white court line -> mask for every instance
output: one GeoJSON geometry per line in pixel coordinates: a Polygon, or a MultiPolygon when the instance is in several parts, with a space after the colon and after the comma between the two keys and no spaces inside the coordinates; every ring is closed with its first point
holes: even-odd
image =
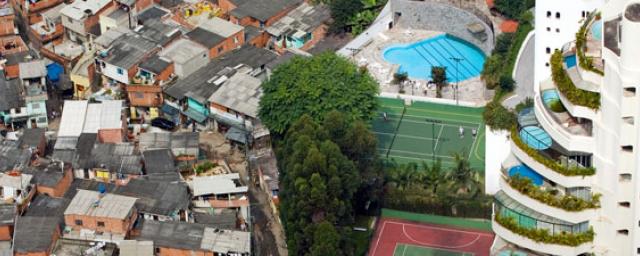
{"type": "MultiPolygon", "coordinates": [[[[469,125],[449,124],[445,122],[441,123],[437,123],[437,125],[446,126],[456,127],[456,128],[461,126],[467,128],[475,128],[475,126],[477,123],[468,122],[464,122],[464,123],[473,124],[473,126],[469,125]]],[[[426,125],[430,125],[432,123],[430,122],[424,121],[424,122],[412,120],[410,119],[404,118],[403,117],[402,122],[417,123],[426,125]]],[[[447,121],[446,119],[437,118],[436,120],[447,121]]],[[[449,120],[449,121],[453,122],[457,122],[455,121],[453,121],[449,120]]]]}
{"type": "Polygon", "coordinates": [[[474,234],[482,236],[486,236],[490,237],[492,236],[491,234],[487,234],[483,232],[475,232],[462,230],[456,229],[451,229],[442,227],[430,226],[414,224],[406,223],[391,221],[385,221],[385,223],[389,223],[393,224],[410,226],[423,228],[424,229],[431,229],[448,231],[453,232],[463,233],[470,234],[474,234]]]}
{"type": "Polygon", "coordinates": [[[403,249],[402,256],[405,256],[407,246],[405,245],[403,245],[403,249]]]}
{"type": "Polygon", "coordinates": [[[384,233],[384,229],[386,225],[386,223],[388,222],[384,221],[381,230],[378,234],[376,241],[375,246],[372,252],[372,256],[374,256],[376,255],[376,251],[379,245],[380,238],[384,233]]]}
{"type": "Polygon", "coordinates": [[[436,157],[449,158],[453,159],[455,157],[449,156],[444,156],[432,154],[429,154],[417,153],[410,151],[397,150],[391,149],[390,152],[397,152],[410,154],[417,155],[433,157],[431,156],[435,155],[436,157]]]}
{"type": "MultiPolygon", "coordinates": [[[[420,137],[418,136],[406,135],[399,133],[395,135],[398,137],[402,137],[416,139],[425,140],[430,141],[435,139],[430,138],[420,137]]],[[[393,133],[377,132],[373,132],[374,134],[387,135],[394,135],[393,133]]]]}
{"type": "Polygon", "coordinates": [[[476,135],[473,142],[467,158],[468,161],[469,159],[470,161],[472,152],[474,152],[474,147],[476,146],[476,142],[477,142],[480,135],[480,132],[481,124],[478,124],[477,130],[476,131],[476,135]]]}
{"type": "Polygon", "coordinates": [[[445,126],[441,126],[440,129],[439,133],[434,146],[432,154],[436,154],[437,150],[437,147],[439,143],[444,127],[445,126]]]}
{"type": "MultiPolygon", "coordinates": [[[[475,122],[459,120],[445,118],[439,117],[437,118],[432,118],[434,119],[451,122],[454,123],[463,123],[476,125],[475,124],[481,123],[481,121],[475,122]]],[[[407,117],[417,118],[424,119],[431,118],[428,116],[419,116],[408,114],[405,113],[404,116],[407,117]]],[[[387,115],[388,117],[393,116],[397,116],[399,117],[403,115],[399,114],[387,113],[387,115]]],[[[384,112],[378,112],[382,114],[384,112]]],[[[475,127],[473,126],[467,126],[470,127],[475,127]]],[[[390,119],[388,118],[388,120],[392,120],[390,119]]],[[[402,119],[405,120],[407,119],[402,119]]]]}

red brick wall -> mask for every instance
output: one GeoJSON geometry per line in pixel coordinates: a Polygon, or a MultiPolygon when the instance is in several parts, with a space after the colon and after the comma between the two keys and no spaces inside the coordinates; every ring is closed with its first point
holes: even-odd
{"type": "Polygon", "coordinates": [[[84,228],[96,231],[105,232],[116,234],[128,235],[130,230],[138,215],[135,209],[128,219],[122,220],[100,217],[96,217],[81,215],[64,215],[65,225],[74,229],[75,230],[79,230],[84,228]],[[82,220],[82,226],[78,226],[75,222],[77,220],[82,220]],[[98,222],[104,222],[104,227],[98,227],[98,222]]]}
{"type": "Polygon", "coordinates": [[[45,187],[41,185],[37,186],[37,192],[40,194],[46,194],[52,197],[62,197],[66,192],[70,186],[73,180],[73,176],[72,171],[71,169],[64,171],[64,175],[60,182],[53,187],[45,187]]]}
{"type": "Polygon", "coordinates": [[[152,5],[155,2],[152,0],[138,0],[135,5],[135,8],[138,13],[143,10],[152,5]]]}
{"type": "Polygon", "coordinates": [[[13,225],[3,225],[5,226],[0,226],[0,241],[11,241],[12,239],[13,229],[13,225]]]}
{"type": "Polygon", "coordinates": [[[14,33],[14,25],[15,27],[14,20],[14,15],[8,15],[6,16],[0,17],[0,36],[11,35],[15,34],[14,33]]]}
{"type": "Polygon", "coordinates": [[[263,48],[266,47],[268,40],[269,42],[270,36],[270,35],[264,31],[258,36],[257,36],[250,41],[249,43],[254,46],[259,48],[263,48]]]}
{"type": "Polygon", "coordinates": [[[158,107],[162,105],[163,101],[163,97],[162,88],[157,85],[138,85],[140,86],[132,85],[127,85],[127,93],[129,101],[131,106],[138,107],[158,107]],[[142,94],[142,98],[136,97],[142,94]]]}
{"type": "Polygon", "coordinates": [[[211,60],[234,49],[244,44],[244,30],[241,30],[241,31],[226,39],[222,42],[209,50],[209,54],[211,60]],[[234,38],[237,38],[237,43],[234,42],[234,38]],[[222,47],[222,51],[218,51],[218,50],[221,46],[222,47]]]}
{"type": "Polygon", "coordinates": [[[90,28],[98,24],[99,24],[99,16],[104,13],[106,13],[111,10],[117,8],[115,7],[115,3],[116,2],[112,1],[111,2],[97,12],[97,13],[90,16],[85,20],[84,24],[85,32],[89,32],[90,28]]]}
{"type": "Polygon", "coordinates": [[[17,64],[15,65],[6,65],[4,69],[6,78],[10,79],[19,77],[19,65],[17,64]]]}

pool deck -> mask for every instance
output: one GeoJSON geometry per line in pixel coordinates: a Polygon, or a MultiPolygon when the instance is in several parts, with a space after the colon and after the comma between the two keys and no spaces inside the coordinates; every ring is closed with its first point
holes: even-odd
{"type": "MultiPolygon", "coordinates": [[[[399,86],[391,83],[393,79],[393,75],[400,65],[390,63],[383,59],[382,51],[388,47],[397,44],[406,44],[420,41],[443,34],[443,32],[412,29],[395,28],[383,32],[372,38],[371,42],[363,46],[361,50],[353,57],[354,61],[360,66],[366,66],[371,74],[381,84],[380,91],[387,93],[399,93],[399,86]]],[[[484,85],[479,76],[460,82],[459,87],[459,100],[461,101],[473,103],[473,105],[483,105],[490,100],[492,95],[487,94],[484,85]]],[[[410,85],[405,86],[405,94],[410,95],[422,96],[435,98],[436,92],[435,88],[428,88],[426,80],[416,79],[416,84],[413,89],[410,85]]],[[[444,99],[453,99],[454,92],[453,85],[443,88],[442,94],[444,99]]]]}

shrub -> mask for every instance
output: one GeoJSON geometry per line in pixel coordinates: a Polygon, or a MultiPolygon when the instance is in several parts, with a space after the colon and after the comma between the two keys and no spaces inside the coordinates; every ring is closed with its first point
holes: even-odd
{"type": "Polygon", "coordinates": [[[201,164],[196,166],[195,169],[196,174],[200,174],[204,172],[213,168],[217,167],[219,165],[216,163],[214,163],[207,161],[201,164]]]}
{"type": "Polygon", "coordinates": [[[598,194],[593,195],[591,200],[588,201],[571,195],[565,195],[561,197],[557,197],[558,190],[545,191],[534,185],[530,179],[521,177],[517,175],[509,178],[508,181],[511,187],[528,196],[538,201],[548,205],[568,211],[573,212],[581,211],[587,209],[594,209],[600,207],[600,195],[598,194]]]}
{"type": "Polygon", "coordinates": [[[516,117],[514,113],[513,113],[508,110],[497,101],[493,101],[486,105],[483,113],[483,117],[485,121],[485,123],[493,129],[502,130],[506,130],[515,125],[516,121],[516,117]]]}
{"type": "Polygon", "coordinates": [[[526,97],[525,100],[517,104],[515,108],[515,112],[518,113],[527,108],[533,107],[534,106],[534,102],[532,98],[530,97],[526,97]]]}
{"type": "Polygon", "coordinates": [[[549,103],[549,109],[554,112],[558,113],[565,112],[566,110],[566,109],[563,104],[562,104],[560,100],[554,100],[549,103]]]}
{"type": "Polygon", "coordinates": [[[552,54],[550,64],[551,62],[552,79],[558,88],[558,89],[568,100],[574,104],[587,107],[596,110],[600,108],[600,95],[599,93],[582,90],[575,86],[566,72],[563,67],[563,58],[562,54],[558,49],[552,54]]]}
{"type": "Polygon", "coordinates": [[[587,232],[578,233],[569,233],[563,232],[559,234],[551,234],[548,229],[532,229],[520,226],[514,218],[506,216],[502,216],[500,213],[496,212],[495,217],[495,221],[505,228],[515,233],[541,243],[553,244],[557,244],[569,246],[577,246],[584,243],[593,241],[595,233],[591,227],[587,232]]]}
{"type": "Polygon", "coordinates": [[[538,162],[544,165],[548,168],[566,176],[590,176],[595,174],[595,168],[591,167],[576,167],[578,166],[568,167],[564,166],[559,162],[541,155],[538,150],[531,148],[524,143],[520,138],[518,132],[517,128],[514,124],[511,129],[511,140],[522,150],[528,155],[533,158],[538,162]]]}
{"type": "Polygon", "coordinates": [[[578,59],[578,63],[581,68],[592,72],[602,76],[604,75],[604,72],[596,68],[593,64],[593,60],[591,57],[587,57],[584,53],[586,49],[586,38],[588,30],[587,27],[591,22],[594,16],[590,15],[585,21],[576,34],[576,42],[575,40],[576,48],[576,52],[578,59]]]}
{"type": "Polygon", "coordinates": [[[500,88],[503,92],[511,92],[514,90],[516,83],[512,77],[510,76],[512,75],[502,75],[499,80],[500,88]]]}

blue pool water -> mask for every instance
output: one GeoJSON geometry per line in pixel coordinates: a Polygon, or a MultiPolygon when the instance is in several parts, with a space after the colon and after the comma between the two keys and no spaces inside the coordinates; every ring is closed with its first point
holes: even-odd
{"type": "Polygon", "coordinates": [[[550,148],[552,144],[552,141],[548,133],[539,127],[537,126],[527,126],[522,128],[519,133],[521,140],[525,143],[530,147],[537,150],[544,150],[550,148]]]}
{"type": "Polygon", "coordinates": [[[599,40],[603,39],[602,38],[602,20],[598,20],[593,23],[591,27],[591,31],[594,39],[599,40]]]}
{"type": "Polygon", "coordinates": [[[542,98],[544,103],[545,103],[548,107],[550,103],[554,101],[559,100],[559,96],[558,91],[554,89],[549,89],[551,90],[546,90],[542,91],[542,98]]]}
{"type": "Polygon", "coordinates": [[[388,62],[401,65],[398,72],[407,72],[410,78],[429,80],[431,75],[431,68],[434,66],[442,66],[446,67],[447,78],[449,82],[456,82],[465,80],[479,75],[483,67],[486,58],[483,52],[476,46],[457,38],[445,34],[410,44],[390,46],[383,51],[383,57],[388,62]],[[462,59],[458,65],[458,72],[456,72],[456,62],[452,58],[462,59]]]}
{"type": "Polygon", "coordinates": [[[571,55],[564,57],[564,61],[567,67],[567,68],[571,68],[575,66],[576,66],[577,62],[576,55],[571,55]]]}
{"type": "Polygon", "coordinates": [[[510,177],[518,175],[523,178],[527,178],[530,179],[535,186],[539,186],[543,184],[543,176],[542,176],[533,170],[529,167],[525,165],[516,165],[518,166],[511,167],[508,172],[508,174],[510,177]]]}

